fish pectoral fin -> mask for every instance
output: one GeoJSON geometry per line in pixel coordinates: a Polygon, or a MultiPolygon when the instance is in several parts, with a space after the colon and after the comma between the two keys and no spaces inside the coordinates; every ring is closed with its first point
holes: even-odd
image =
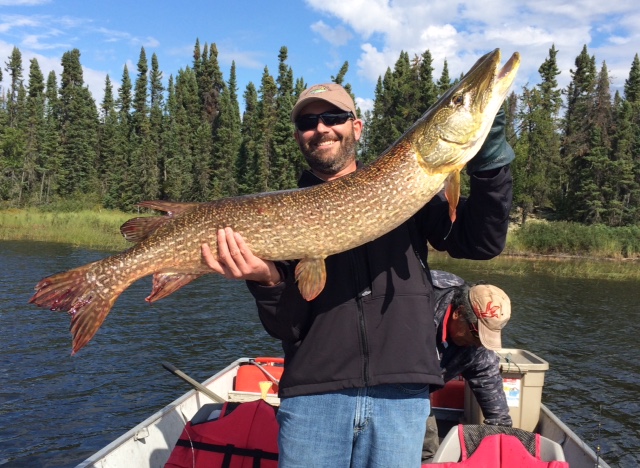
{"type": "Polygon", "coordinates": [[[445,196],[449,204],[449,216],[452,224],[456,221],[456,212],[457,206],[459,202],[460,196],[460,170],[455,170],[457,171],[452,172],[449,176],[445,181],[445,196]]]}
{"type": "Polygon", "coordinates": [[[295,278],[298,283],[298,287],[304,299],[310,301],[317,297],[324,288],[326,281],[325,257],[321,258],[311,258],[301,260],[297,265],[295,271],[295,278]]]}
{"type": "Polygon", "coordinates": [[[152,292],[145,300],[148,302],[152,303],[169,295],[203,275],[204,274],[189,274],[173,272],[164,272],[162,273],[157,273],[153,275],[153,281],[152,292]]]}

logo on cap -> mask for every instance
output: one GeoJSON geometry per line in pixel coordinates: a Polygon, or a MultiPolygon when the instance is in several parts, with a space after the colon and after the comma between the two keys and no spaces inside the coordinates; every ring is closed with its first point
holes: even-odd
{"type": "Polygon", "coordinates": [[[499,305],[493,306],[493,304],[490,300],[486,305],[485,309],[484,311],[480,311],[480,315],[484,318],[497,318],[501,315],[499,312],[501,308],[501,306],[499,305]]]}
{"type": "Polygon", "coordinates": [[[313,94],[322,93],[328,91],[328,90],[326,87],[322,86],[318,86],[318,87],[310,91],[309,94],[313,94]]]}

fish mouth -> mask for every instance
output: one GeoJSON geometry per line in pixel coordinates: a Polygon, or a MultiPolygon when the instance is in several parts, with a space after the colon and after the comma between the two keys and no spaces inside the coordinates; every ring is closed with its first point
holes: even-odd
{"type": "Polygon", "coordinates": [[[520,60],[520,55],[518,52],[514,52],[507,62],[503,66],[496,75],[495,78],[496,81],[503,81],[507,79],[508,83],[507,87],[511,85],[516,73],[519,68],[521,59],[520,60]]]}

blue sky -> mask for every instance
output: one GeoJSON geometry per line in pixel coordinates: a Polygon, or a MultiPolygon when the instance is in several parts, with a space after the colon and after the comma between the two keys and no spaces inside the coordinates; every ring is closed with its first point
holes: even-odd
{"type": "MultiPolygon", "coordinates": [[[[600,67],[605,60],[616,90],[623,86],[635,54],[640,51],[640,3],[636,0],[570,0],[487,0],[482,2],[435,0],[239,0],[194,0],[183,2],[140,0],[0,0],[0,62],[3,70],[14,45],[22,51],[25,82],[28,77],[29,60],[36,57],[45,75],[53,68],[59,77],[63,52],[76,48],[80,49],[85,81],[98,103],[102,98],[105,78],[108,73],[117,89],[126,63],[134,81],[140,49],[144,46],[148,59],[155,52],[165,79],[191,63],[195,41],[217,44],[222,72],[227,80],[232,60],[236,65],[240,97],[250,80],[258,86],[265,66],[276,77],[280,46],[287,46],[289,54],[288,62],[297,78],[302,76],[308,84],[329,81],[346,60],[350,67],[346,79],[352,86],[361,110],[371,109],[377,79],[396,61],[402,50],[412,57],[429,49],[434,59],[435,78],[439,77],[445,58],[452,78],[465,72],[479,56],[495,48],[502,48],[504,62],[515,50],[521,53],[523,62],[514,90],[539,82],[538,68],[548,55],[549,48],[555,44],[562,73],[558,78],[560,86],[566,86],[576,57],[585,43],[600,67]]],[[[4,72],[3,90],[7,85],[7,76],[4,72]]]]}

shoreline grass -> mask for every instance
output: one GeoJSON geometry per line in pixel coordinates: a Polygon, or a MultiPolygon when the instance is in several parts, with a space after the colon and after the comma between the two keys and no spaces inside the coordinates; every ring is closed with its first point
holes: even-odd
{"type": "MultiPolygon", "coordinates": [[[[516,275],[524,275],[533,272],[556,276],[619,280],[640,280],[640,228],[634,227],[613,229],[599,226],[586,226],[560,222],[556,223],[528,223],[526,228],[516,228],[510,231],[505,250],[498,258],[482,262],[452,259],[446,254],[430,250],[430,259],[437,267],[454,270],[460,268],[485,274],[490,273],[516,275]]],[[[37,241],[69,244],[78,247],[119,252],[132,245],[120,235],[119,228],[126,220],[139,215],[103,209],[62,212],[51,212],[34,209],[0,209],[0,241],[37,241]]]]}
{"type": "Polygon", "coordinates": [[[27,241],[37,241],[70,244],[79,247],[112,251],[120,251],[131,245],[120,235],[119,227],[126,221],[136,215],[110,210],[84,210],[73,212],[46,212],[33,209],[10,209],[0,211],[0,240],[27,241]]]}

